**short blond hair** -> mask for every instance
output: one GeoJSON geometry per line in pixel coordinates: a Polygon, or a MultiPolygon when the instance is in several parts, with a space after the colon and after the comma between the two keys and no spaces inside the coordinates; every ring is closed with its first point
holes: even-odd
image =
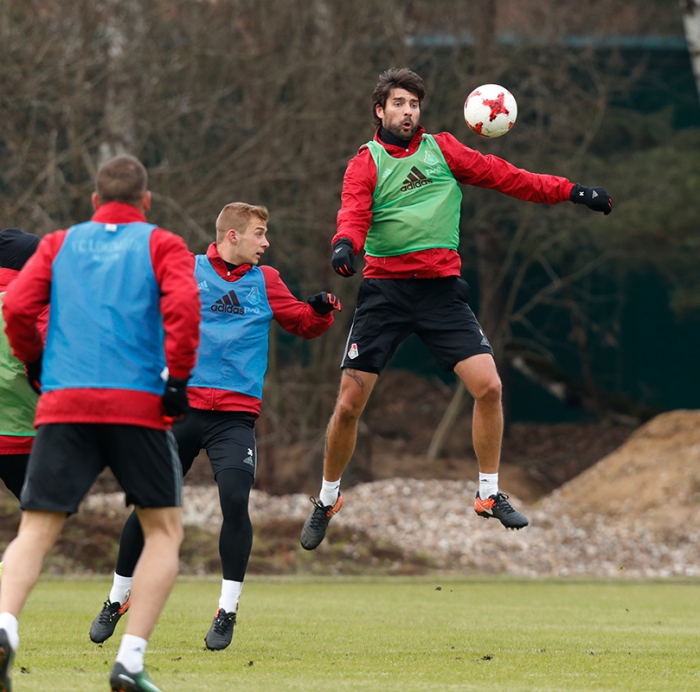
{"type": "Polygon", "coordinates": [[[221,211],[216,222],[216,243],[222,242],[228,230],[234,229],[241,233],[246,230],[252,218],[256,217],[260,220],[266,223],[269,218],[269,212],[266,207],[258,205],[253,205],[241,202],[234,202],[226,205],[221,211]]]}

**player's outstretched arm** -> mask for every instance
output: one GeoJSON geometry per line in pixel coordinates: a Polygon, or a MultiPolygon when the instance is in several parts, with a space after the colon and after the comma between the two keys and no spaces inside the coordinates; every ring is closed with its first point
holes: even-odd
{"type": "Polygon", "coordinates": [[[603,187],[587,187],[579,184],[575,184],[571,190],[570,195],[571,201],[576,204],[583,204],[595,211],[602,212],[606,215],[610,214],[612,210],[612,198],[608,194],[603,187]]]}
{"type": "Polygon", "coordinates": [[[268,265],[263,265],[261,269],[265,277],[266,292],[268,300],[273,312],[273,318],[282,328],[293,335],[308,339],[316,338],[329,329],[334,324],[334,313],[336,309],[340,309],[340,301],[332,294],[324,292],[311,297],[307,302],[297,299],[291,292],[281,278],[278,271],[268,265]],[[328,304],[329,309],[317,309],[321,303],[328,304]],[[326,296],[326,298],[317,301],[317,296],[326,296]]]}

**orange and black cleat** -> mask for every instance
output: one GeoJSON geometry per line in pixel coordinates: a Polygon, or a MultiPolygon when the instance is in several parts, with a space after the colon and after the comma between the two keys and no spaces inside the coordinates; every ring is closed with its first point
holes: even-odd
{"type": "Polygon", "coordinates": [[[342,495],[339,494],[335,504],[325,506],[314,498],[310,498],[314,508],[304,524],[302,530],[300,540],[302,547],[307,550],[314,550],[324,539],[330,519],[341,509],[343,504],[342,495]]]}
{"type": "Polygon", "coordinates": [[[222,608],[218,608],[215,617],[205,639],[206,648],[213,651],[218,650],[222,650],[228,647],[231,643],[236,621],[236,612],[227,612],[222,608]]]}
{"type": "Polygon", "coordinates": [[[490,496],[486,499],[481,499],[477,491],[474,507],[475,512],[480,516],[484,518],[496,518],[508,529],[513,529],[518,530],[525,527],[529,524],[528,518],[513,508],[508,501],[508,495],[501,492],[490,496]]]}
{"type": "Polygon", "coordinates": [[[118,622],[121,618],[128,610],[130,606],[130,599],[128,596],[126,601],[123,605],[117,602],[113,603],[108,599],[105,602],[102,609],[93,622],[90,629],[90,639],[95,643],[102,643],[112,636],[118,622]]]}

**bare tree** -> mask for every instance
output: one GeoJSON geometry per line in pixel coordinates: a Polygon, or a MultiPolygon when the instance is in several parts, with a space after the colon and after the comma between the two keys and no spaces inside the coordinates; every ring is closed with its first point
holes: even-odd
{"type": "Polygon", "coordinates": [[[683,15],[683,21],[688,48],[695,77],[699,97],[700,95],[700,2],[697,0],[680,0],[680,4],[683,15]]]}
{"type": "MultiPolygon", "coordinates": [[[[224,204],[238,199],[267,205],[271,209],[269,258],[301,299],[325,287],[339,295],[345,307],[332,331],[310,343],[288,340],[282,332],[273,337],[261,440],[283,453],[297,445],[318,455],[336,389],[340,356],[352,314],[357,283],[336,277],[328,262],[344,168],[359,145],[373,136],[369,97],[379,72],[390,66],[412,65],[429,86],[423,117],[430,131],[449,130],[471,146],[504,157],[525,168],[574,178],[599,172],[601,183],[609,165],[593,146],[609,112],[610,96],[622,88],[622,68],[614,51],[603,59],[590,48],[570,49],[560,37],[599,26],[600,6],[567,0],[478,0],[424,0],[341,3],[328,0],[127,0],[4,0],[0,5],[0,154],[0,217],[3,223],[42,233],[86,219],[96,166],[103,157],[125,149],[146,163],[155,204],[150,219],[183,235],[193,251],[203,252],[214,237],[213,219],[224,204]],[[462,122],[461,106],[467,93],[482,80],[512,84],[521,108],[520,123],[501,141],[477,141],[462,122]],[[499,37],[515,35],[522,40],[505,44],[499,37]]],[[[585,283],[607,257],[618,257],[624,243],[614,246],[600,237],[600,223],[572,210],[526,205],[489,191],[464,189],[461,252],[466,270],[478,276],[479,315],[498,354],[534,352],[547,359],[553,334],[538,316],[542,305],[574,315],[584,330],[589,321],[586,305],[601,297],[585,283]]],[[[609,26],[650,28],[671,21],[663,0],[608,0],[604,19],[609,26]]],[[[570,347],[583,358],[588,342],[580,339],[570,347]]]]}

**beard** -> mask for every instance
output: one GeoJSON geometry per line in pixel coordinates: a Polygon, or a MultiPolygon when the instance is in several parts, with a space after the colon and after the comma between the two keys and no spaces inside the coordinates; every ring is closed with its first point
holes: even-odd
{"type": "Polygon", "coordinates": [[[384,129],[396,137],[403,140],[408,141],[412,139],[416,132],[419,126],[417,123],[413,125],[409,133],[408,134],[403,130],[402,126],[403,122],[400,122],[396,124],[383,125],[384,129]]]}

